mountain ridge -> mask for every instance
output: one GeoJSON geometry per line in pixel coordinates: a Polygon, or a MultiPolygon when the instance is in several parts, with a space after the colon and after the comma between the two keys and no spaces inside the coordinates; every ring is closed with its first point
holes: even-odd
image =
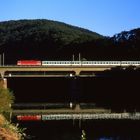
{"type": "Polygon", "coordinates": [[[24,60],[28,59],[47,60],[72,60],[72,55],[75,55],[75,60],[78,60],[78,54],[80,53],[83,60],[140,60],[140,28],[135,29],[128,31],[124,31],[111,37],[107,37],[83,28],[71,25],[61,22],[43,19],[39,19],[37,20],[19,20],[15,21],[15,20],[10,21],[0,22],[0,53],[5,53],[5,63],[10,64],[15,64],[19,60],[24,59],[24,60]]]}

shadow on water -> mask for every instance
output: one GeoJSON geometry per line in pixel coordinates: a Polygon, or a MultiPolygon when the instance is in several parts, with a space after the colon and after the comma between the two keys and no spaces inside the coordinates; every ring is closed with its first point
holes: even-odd
{"type": "Polygon", "coordinates": [[[69,121],[70,122],[60,121],[46,121],[44,122],[26,122],[20,123],[21,127],[27,128],[28,129],[24,132],[29,136],[25,139],[40,140],[46,140],[44,139],[49,140],[80,140],[80,132],[81,134],[79,127],[77,126],[73,126],[73,123],[69,121]]]}
{"type": "Polygon", "coordinates": [[[139,95],[139,82],[136,81],[138,81],[140,77],[136,75],[132,75],[128,77],[124,76],[118,76],[98,77],[90,78],[38,78],[8,78],[8,88],[10,88],[14,93],[16,99],[15,102],[18,103],[29,103],[33,102],[37,103],[48,102],[53,103],[62,102],[60,103],[67,102],[76,102],[95,103],[97,108],[98,107],[111,108],[112,110],[117,111],[125,111],[123,110],[132,111],[136,111],[140,110],[139,95]]]}
{"type": "Polygon", "coordinates": [[[139,132],[140,128],[140,122],[128,121],[91,121],[81,122],[81,127],[79,127],[79,123],[78,121],[72,122],[74,121],[47,121],[43,122],[24,122],[20,123],[20,126],[25,128],[26,126],[27,130],[25,131],[28,136],[26,139],[39,140],[45,140],[43,139],[52,140],[139,140],[140,138],[139,132]],[[82,130],[84,130],[86,139],[82,139],[81,137],[82,133],[82,130]]]}

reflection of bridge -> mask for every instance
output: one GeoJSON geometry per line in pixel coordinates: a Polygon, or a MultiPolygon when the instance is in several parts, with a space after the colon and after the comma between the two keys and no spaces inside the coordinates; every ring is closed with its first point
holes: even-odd
{"type": "Polygon", "coordinates": [[[76,104],[75,108],[71,108],[51,109],[20,109],[22,110],[17,109],[13,110],[11,116],[12,117],[17,119],[15,120],[22,121],[37,121],[54,120],[140,120],[140,113],[136,112],[130,113],[126,112],[114,113],[109,109],[99,108],[88,108],[82,109],[80,106],[80,104],[76,104]]]}

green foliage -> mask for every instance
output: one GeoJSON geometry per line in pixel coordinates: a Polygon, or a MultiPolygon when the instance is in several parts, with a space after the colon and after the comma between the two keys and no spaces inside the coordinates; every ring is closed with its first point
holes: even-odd
{"type": "Polygon", "coordinates": [[[94,39],[101,38],[102,36],[96,33],[92,32],[88,30],[73,26],[60,22],[53,21],[47,20],[20,20],[18,21],[13,21],[1,22],[0,25],[0,45],[4,45],[8,43],[12,43],[19,42],[24,40],[25,42],[23,43],[29,43],[29,41],[32,41],[32,43],[40,43],[44,41],[47,43],[57,43],[63,45],[69,44],[70,43],[76,40],[88,40],[94,39]]]}
{"type": "Polygon", "coordinates": [[[125,31],[111,37],[105,37],[97,33],[81,28],[70,25],[60,22],[48,20],[41,20],[24,20],[12,21],[0,22],[0,53],[4,52],[6,57],[5,58],[5,64],[16,64],[17,60],[24,59],[47,60],[72,60],[72,55],[75,54],[75,60],[78,60],[78,54],[80,53],[82,57],[88,60],[140,60],[140,29],[135,29],[127,32],[125,31]]]}
{"type": "Polygon", "coordinates": [[[14,100],[14,95],[13,97],[12,91],[11,93],[8,89],[0,88],[0,113],[9,112],[11,109],[11,104],[12,104],[14,100]]]}
{"type": "Polygon", "coordinates": [[[84,46],[81,44],[85,44],[84,47],[85,47],[87,42],[90,42],[99,39],[104,38],[103,36],[91,31],[81,28],[73,26],[60,22],[48,20],[19,20],[17,21],[12,21],[0,22],[0,53],[3,52],[6,54],[5,63],[10,64],[15,64],[18,59],[31,59],[52,60],[58,60],[58,59],[62,60],[62,59],[66,60],[71,59],[72,54],[75,54],[80,51],[80,46],[84,46]],[[74,52],[76,48],[77,52],[74,52]]]}

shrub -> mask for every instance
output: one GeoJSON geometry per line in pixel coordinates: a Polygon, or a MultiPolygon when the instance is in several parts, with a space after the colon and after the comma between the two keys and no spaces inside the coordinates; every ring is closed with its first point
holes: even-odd
{"type": "Polygon", "coordinates": [[[9,112],[11,109],[11,105],[14,101],[14,97],[12,92],[8,89],[0,88],[0,113],[9,112]]]}

